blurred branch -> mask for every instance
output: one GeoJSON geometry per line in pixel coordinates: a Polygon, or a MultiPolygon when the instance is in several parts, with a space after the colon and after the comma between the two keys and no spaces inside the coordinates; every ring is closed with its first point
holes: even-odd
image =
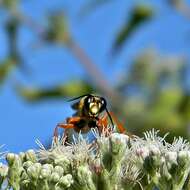
{"type": "Polygon", "coordinates": [[[98,89],[107,97],[112,100],[112,104],[114,109],[120,110],[120,112],[123,112],[122,108],[119,106],[123,104],[124,97],[122,94],[110,87],[110,86],[100,69],[97,66],[89,57],[86,53],[76,42],[72,41],[70,41],[70,43],[68,45],[69,48],[73,53],[80,61],[80,62],[90,76],[94,81],[96,84],[98,89]]]}
{"type": "Polygon", "coordinates": [[[18,32],[19,22],[17,18],[12,17],[11,20],[10,18],[6,25],[6,29],[8,38],[9,42],[8,40],[9,48],[9,57],[14,60],[15,60],[14,62],[15,64],[19,64],[20,60],[20,57],[18,52],[17,41],[17,36],[18,32]]]}
{"type": "Polygon", "coordinates": [[[18,42],[18,36],[19,30],[21,23],[21,22],[20,18],[16,16],[18,11],[16,10],[12,10],[11,13],[10,17],[7,22],[5,26],[6,33],[8,38],[8,44],[9,48],[8,55],[8,59],[10,59],[12,64],[16,65],[21,71],[26,73],[29,74],[30,72],[28,67],[23,62],[22,57],[19,51],[18,42]]]}
{"type": "Polygon", "coordinates": [[[174,7],[176,7],[174,8],[187,18],[190,19],[190,6],[183,0],[169,0],[169,3],[174,7]]]}
{"type": "Polygon", "coordinates": [[[42,34],[46,32],[45,31],[43,27],[31,18],[29,16],[25,15],[24,15],[19,11],[17,10],[12,12],[13,17],[17,18],[17,20],[29,27],[31,29],[41,37],[44,35],[42,34]]]}
{"type": "Polygon", "coordinates": [[[86,70],[90,77],[92,78],[96,85],[99,90],[108,97],[112,99],[113,102],[117,102],[122,99],[120,94],[112,89],[104,76],[104,75],[95,63],[91,60],[87,54],[79,45],[79,44],[74,41],[71,37],[67,29],[65,18],[59,18],[63,15],[53,15],[51,21],[50,25],[48,29],[43,28],[37,24],[31,18],[23,16],[19,13],[14,14],[17,15],[20,20],[25,24],[32,28],[34,31],[38,33],[40,37],[41,37],[45,40],[52,42],[59,43],[66,46],[72,52],[74,56],[78,58],[78,59],[82,65],[86,70]]]}
{"type": "MultiPolygon", "coordinates": [[[[6,31],[8,48],[8,54],[6,58],[2,61],[1,60],[0,69],[0,84],[2,84],[9,75],[13,69],[18,68],[27,71],[25,70],[26,68],[24,64],[22,63],[20,54],[18,50],[18,32],[20,24],[20,21],[15,17],[11,14],[4,27],[5,31],[6,31]]],[[[11,8],[15,7],[16,6],[15,4],[11,4],[12,1],[8,2],[5,3],[9,3],[5,5],[8,7],[11,6],[11,8]]],[[[13,11],[13,12],[15,11],[11,9],[13,11]]]]}
{"type": "MultiPolygon", "coordinates": [[[[90,74],[94,80],[95,81],[100,84],[100,85],[102,88],[108,85],[105,81],[107,80],[104,77],[103,79],[103,75],[97,66],[95,66],[95,65],[83,50],[77,43],[70,39],[69,35],[66,40],[63,40],[59,38],[57,34],[52,34],[55,32],[51,30],[53,29],[47,31],[42,27],[35,22],[35,21],[28,17],[17,12],[15,15],[18,19],[31,28],[36,32],[39,34],[45,33],[44,34],[48,33],[46,34],[48,35],[42,36],[47,38],[45,40],[58,42],[59,39],[62,44],[65,43],[66,47],[70,49],[74,55],[78,58],[86,69],[90,74]]],[[[57,24],[55,25],[59,27],[54,28],[54,30],[60,29],[61,28],[57,24]]],[[[40,36],[42,37],[41,34],[40,36]]],[[[63,33],[62,35],[64,35],[63,33]]],[[[55,22],[55,19],[54,20],[55,22]]]]}
{"type": "Polygon", "coordinates": [[[79,13],[79,16],[83,16],[87,15],[87,14],[92,12],[93,10],[97,9],[97,8],[107,4],[111,2],[113,2],[113,0],[90,0],[92,1],[88,1],[81,9],[79,13]]]}
{"type": "Polygon", "coordinates": [[[109,84],[104,76],[104,75],[94,62],[92,62],[92,61],[86,53],[76,42],[72,41],[68,44],[68,47],[72,52],[80,61],[80,62],[85,69],[86,69],[88,73],[93,79],[101,90],[107,94],[111,93],[110,92],[109,84]]]}
{"type": "Polygon", "coordinates": [[[30,102],[35,102],[48,99],[51,98],[66,98],[74,96],[78,96],[78,94],[81,94],[92,93],[94,90],[90,84],[85,81],[81,81],[77,80],[78,81],[71,81],[65,84],[59,85],[53,87],[41,88],[30,88],[24,87],[18,84],[16,84],[16,89],[17,91],[22,97],[30,102]]]}

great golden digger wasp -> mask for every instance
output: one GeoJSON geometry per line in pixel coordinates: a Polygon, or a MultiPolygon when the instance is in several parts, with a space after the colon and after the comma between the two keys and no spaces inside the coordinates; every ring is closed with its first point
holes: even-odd
{"type": "Polygon", "coordinates": [[[65,135],[67,130],[69,129],[73,129],[77,132],[85,133],[89,132],[91,128],[97,128],[100,134],[103,129],[108,127],[109,126],[109,121],[113,128],[115,122],[115,124],[121,134],[125,132],[125,128],[117,121],[113,114],[108,111],[107,107],[107,103],[105,99],[105,98],[95,95],[90,94],[86,94],[72,99],[68,101],[75,101],[72,105],[71,107],[76,111],[73,116],[66,119],[66,123],[59,123],[56,127],[54,131],[54,137],[58,137],[58,128],[62,128],[65,129],[64,135],[65,135]]]}

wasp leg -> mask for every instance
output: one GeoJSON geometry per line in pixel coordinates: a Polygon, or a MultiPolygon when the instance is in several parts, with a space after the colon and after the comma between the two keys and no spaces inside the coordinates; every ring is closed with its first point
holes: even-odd
{"type": "Polygon", "coordinates": [[[67,124],[63,124],[61,123],[56,126],[60,128],[69,129],[74,128],[74,124],[69,124],[71,123],[67,124]]]}
{"type": "MultiPolygon", "coordinates": [[[[58,128],[64,128],[66,132],[67,128],[68,129],[74,128],[74,125],[72,124],[64,124],[60,123],[59,125],[58,123],[54,130],[54,135],[55,139],[58,139],[58,128]]],[[[64,133],[64,136],[66,136],[66,133],[64,133]]]]}
{"type": "Polygon", "coordinates": [[[106,136],[108,136],[107,133],[109,133],[107,126],[108,128],[108,116],[105,114],[103,117],[98,119],[98,121],[97,126],[100,136],[103,131],[104,131],[105,134],[106,132],[106,136]]]}
{"type": "Polygon", "coordinates": [[[71,118],[67,118],[67,123],[65,124],[61,123],[57,124],[57,125],[54,130],[54,136],[57,140],[58,138],[58,128],[62,128],[65,129],[63,137],[64,136],[65,138],[67,130],[72,128],[76,128],[75,124],[81,120],[81,117],[69,117],[71,118]]]}
{"type": "MultiPolygon", "coordinates": [[[[115,124],[116,124],[116,126],[118,129],[120,133],[125,133],[126,131],[126,130],[123,126],[121,122],[119,122],[119,121],[113,113],[111,112],[110,114],[112,118],[113,119],[115,124]]],[[[103,128],[107,128],[108,124],[108,120],[109,118],[107,114],[105,114],[99,121],[99,125],[103,127],[103,128]]]]}
{"type": "Polygon", "coordinates": [[[67,123],[70,124],[75,124],[79,122],[81,122],[79,121],[83,118],[82,117],[74,116],[76,117],[71,117],[67,118],[67,123]]]}
{"type": "Polygon", "coordinates": [[[123,124],[119,121],[115,115],[114,113],[113,115],[112,111],[110,114],[114,121],[120,133],[125,133],[126,131],[126,130],[123,126],[123,124]]]}
{"type": "Polygon", "coordinates": [[[122,123],[117,119],[115,115],[111,112],[110,114],[116,124],[117,127],[120,133],[123,133],[127,135],[131,138],[134,138],[134,134],[133,134],[129,132],[124,128],[122,123]]]}
{"type": "Polygon", "coordinates": [[[108,117],[106,113],[102,118],[99,119],[98,124],[100,126],[103,128],[106,128],[108,125],[108,117]]]}

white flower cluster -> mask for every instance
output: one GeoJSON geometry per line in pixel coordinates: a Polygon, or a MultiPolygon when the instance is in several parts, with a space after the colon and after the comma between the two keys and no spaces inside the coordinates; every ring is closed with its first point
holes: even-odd
{"type": "Polygon", "coordinates": [[[38,140],[40,148],[38,151],[30,150],[24,153],[17,154],[9,153],[6,156],[8,165],[0,164],[0,183],[1,189],[28,190],[60,190],[64,189],[73,190],[127,190],[138,189],[151,190],[155,189],[164,190],[186,190],[190,189],[190,184],[189,180],[190,172],[190,144],[181,137],[174,139],[172,144],[167,143],[164,137],[159,137],[157,131],[153,130],[144,134],[144,138],[134,137],[130,137],[126,135],[112,132],[103,132],[100,136],[97,131],[93,131],[96,138],[95,142],[90,143],[79,134],[79,138],[74,138],[74,142],[69,144],[65,143],[65,139],[54,139],[51,148],[46,150],[38,140]]]}

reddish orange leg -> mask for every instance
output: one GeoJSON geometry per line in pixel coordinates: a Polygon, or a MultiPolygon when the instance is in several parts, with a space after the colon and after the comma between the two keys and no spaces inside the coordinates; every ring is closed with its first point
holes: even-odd
{"type": "Polygon", "coordinates": [[[107,115],[104,115],[103,117],[99,119],[97,124],[98,128],[99,134],[101,134],[103,129],[107,127],[108,123],[107,119],[107,115]]]}
{"type": "Polygon", "coordinates": [[[58,124],[54,130],[54,137],[57,141],[58,137],[58,128],[64,128],[65,129],[64,136],[65,138],[66,136],[66,130],[69,129],[74,128],[74,125],[72,124],[65,124],[59,123],[61,124],[58,124]]]}
{"type": "Polygon", "coordinates": [[[74,117],[67,118],[67,123],[70,124],[75,124],[80,121],[83,117],[74,116],[74,117]]]}
{"type": "Polygon", "coordinates": [[[80,121],[81,118],[79,117],[69,117],[71,118],[67,118],[67,123],[65,124],[61,123],[57,125],[54,131],[54,136],[57,140],[58,138],[58,128],[62,128],[65,129],[64,136],[65,138],[66,134],[66,131],[69,129],[75,128],[75,124],[80,121]]]}
{"type": "Polygon", "coordinates": [[[99,118],[98,125],[99,125],[103,127],[104,128],[106,128],[108,125],[108,118],[107,114],[105,115],[100,119],[99,118]]]}
{"type": "MultiPolygon", "coordinates": [[[[126,130],[121,123],[121,122],[118,121],[118,120],[113,113],[110,113],[110,114],[120,133],[126,133],[126,130]]],[[[105,114],[99,121],[98,123],[100,123],[98,124],[104,128],[106,128],[108,125],[108,119],[109,119],[107,114],[105,114]]]]}
{"type": "Polygon", "coordinates": [[[118,129],[120,133],[125,133],[126,131],[126,129],[124,128],[122,123],[117,119],[115,115],[111,112],[110,114],[116,124],[116,126],[118,129]]]}
{"type": "Polygon", "coordinates": [[[127,131],[126,130],[123,126],[124,125],[120,122],[119,121],[112,112],[110,114],[116,124],[117,127],[120,133],[123,133],[127,135],[131,138],[135,137],[134,136],[133,134],[127,131]]]}

